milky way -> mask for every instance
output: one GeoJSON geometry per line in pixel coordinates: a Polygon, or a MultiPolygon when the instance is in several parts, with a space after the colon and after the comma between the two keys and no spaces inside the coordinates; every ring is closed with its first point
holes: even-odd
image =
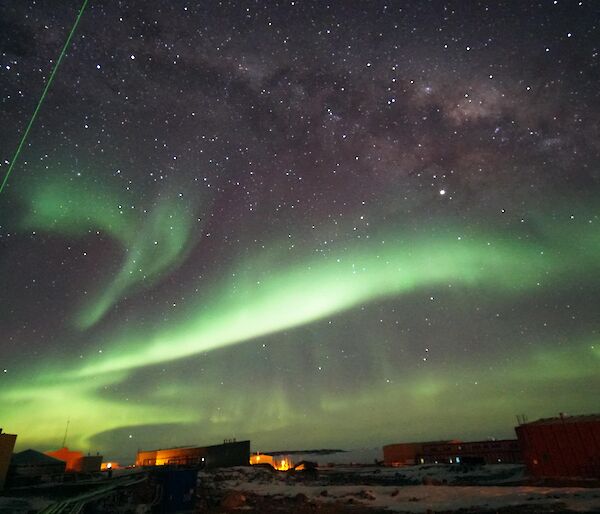
{"type": "MultiPolygon", "coordinates": [[[[129,460],[137,448],[251,438],[254,448],[378,445],[403,440],[511,436],[516,413],[534,417],[596,411],[600,384],[600,319],[596,305],[600,287],[600,208],[597,7],[593,2],[397,2],[140,2],[107,5],[91,0],[0,199],[0,421],[6,431],[18,433],[20,447],[57,447],[70,418],[70,445],[129,460]]],[[[54,7],[16,2],[0,7],[0,73],[2,150],[0,172],[4,174],[81,5],[54,7]]]]}

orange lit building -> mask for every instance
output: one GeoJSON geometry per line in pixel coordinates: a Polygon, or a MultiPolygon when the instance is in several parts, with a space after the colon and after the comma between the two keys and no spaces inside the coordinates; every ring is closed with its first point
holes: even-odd
{"type": "Polygon", "coordinates": [[[281,456],[279,457],[274,458],[274,462],[273,467],[276,469],[280,471],[286,471],[293,468],[294,464],[290,457],[285,456],[281,456]]]}
{"type": "Polygon", "coordinates": [[[203,447],[183,447],[164,449],[151,450],[147,451],[142,450],[138,452],[136,459],[136,466],[153,466],[172,465],[181,466],[216,467],[241,466],[248,465],[250,460],[250,441],[242,441],[238,442],[232,441],[223,444],[203,447]]]}
{"type": "Polygon", "coordinates": [[[523,449],[525,463],[531,475],[537,477],[560,478],[600,478],[600,414],[593,415],[573,416],[562,415],[558,417],[539,420],[517,426],[515,430],[523,449]]]}
{"type": "Polygon", "coordinates": [[[287,456],[280,456],[282,455],[276,457],[271,455],[258,453],[250,456],[250,464],[252,465],[267,464],[280,471],[286,471],[294,467],[293,461],[287,456]]]}
{"type": "Polygon", "coordinates": [[[44,453],[51,457],[64,461],[66,464],[66,471],[68,472],[79,471],[79,463],[83,457],[83,453],[78,451],[70,451],[66,446],[55,451],[48,451],[44,453]]]}
{"type": "Polygon", "coordinates": [[[273,456],[270,455],[257,453],[250,456],[250,464],[253,465],[268,464],[272,466],[273,466],[273,456]]]}
{"type": "Polygon", "coordinates": [[[205,448],[199,447],[180,447],[176,448],[162,449],[144,451],[139,451],[136,458],[136,466],[152,466],[175,465],[185,466],[203,464],[206,460],[206,453],[205,448]]]}
{"type": "Polygon", "coordinates": [[[115,461],[111,461],[107,462],[102,462],[101,467],[101,471],[107,471],[111,469],[120,469],[120,463],[119,463],[115,461]]]}
{"type": "Polygon", "coordinates": [[[58,450],[45,452],[46,455],[64,461],[66,464],[66,472],[95,472],[101,470],[102,456],[98,455],[94,456],[84,456],[82,452],[69,450],[66,446],[58,450]]]}
{"type": "Polygon", "coordinates": [[[12,454],[14,447],[16,441],[17,435],[3,433],[1,428],[0,430],[0,490],[3,489],[11,459],[12,454]]]}

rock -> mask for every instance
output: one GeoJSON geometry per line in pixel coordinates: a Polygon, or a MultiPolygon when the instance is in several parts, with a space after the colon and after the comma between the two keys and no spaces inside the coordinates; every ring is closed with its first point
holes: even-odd
{"type": "Polygon", "coordinates": [[[221,502],[221,507],[227,509],[236,509],[241,507],[245,505],[246,501],[246,497],[242,493],[238,491],[230,491],[224,498],[221,502]]]}
{"type": "Polygon", "coordinates": [[[356,496],[362,499],[373,500],[377,499],[376,498],[372,491],[366,490],[361,490],[360,492],[356,494],[356,496]]]}
{"type": "Polygon", "coordinates": [[[301,503],[305,503],[308,501],[308,497],[304,494],[302,493],[298,493],[294,498],[296,502],[301,503]]]}

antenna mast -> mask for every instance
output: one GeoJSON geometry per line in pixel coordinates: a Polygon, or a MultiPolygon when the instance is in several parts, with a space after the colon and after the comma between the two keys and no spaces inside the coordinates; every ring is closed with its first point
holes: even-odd
{"type": "Polygon", "coordinates": [[[70,418],[68,418],[66,425],[66,427],[64,437],[62,442],[62,446],[63,448],[66,447],[66,443],[68,431],[69,426],[70,422],[70,418]]]}

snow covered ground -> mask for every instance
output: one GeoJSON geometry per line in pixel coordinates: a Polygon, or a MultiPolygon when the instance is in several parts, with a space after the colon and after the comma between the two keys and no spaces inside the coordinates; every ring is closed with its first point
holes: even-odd
{"type": "Polygon", "coordinates": [[[468,466],[437,464],[427,464],[429,465],[409,466],[396,468],[386,467],[354,467],[336,466],[332,468],[322,468],[321,473],[322,477],[342,475],[347,475],[350,480],[385,485],[518,485],[524,484],[526,476],[524,466],[520,465],[504,464],[472,467],[468,466]]]}
{"type": "MultiPolygon", "coordinates": [[[[480,466],[464,473],[459,466],[430,465],[401,468],[377,468],[343,467],[320,470],[317,476],[308,478],[298,474],[294,475],[257,468],[234,468],[213,473],[200,473],[199,479],[205,488],[215,488],[223,492],[237,491],[248,497],[268,498],[272,502],[302,498],[304,502],[320,505],[335,505],[343,512],[343,506],[412,513],[451,511],[462,509],[490,510],[507,507],[530,506],[536,512],[535,506],[558,508],[553,512],[600,512],[600,489],[568,487],[535,487],[523,485],[499,485],[505,483],[515,484],[524,475],[521,466],[480,466]],[[474,483],[479,485],[451,485],[474,483]],[[423,485],[423,483],[432,483],[440,485],[423,485]]],[[[249,505],[240,505],[239,508],[249,510],[249,505]]]]}

